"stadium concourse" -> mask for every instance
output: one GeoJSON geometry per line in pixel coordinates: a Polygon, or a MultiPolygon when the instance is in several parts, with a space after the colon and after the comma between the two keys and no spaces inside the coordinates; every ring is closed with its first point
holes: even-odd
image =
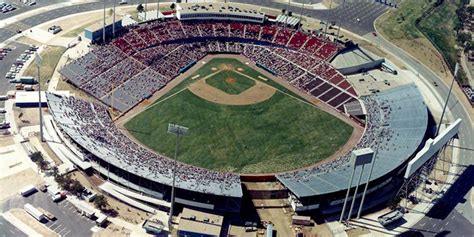
{"type": "MultiPolygon", "coordinates": [[[[358,124],[365,126],[364,134],[354,149],[370,146],[377,150],[375,173],[372,177],[369,193],[380,190],[379,195],[389,192],[397,185],[398,180],[394,176],[413,154],[424,139],[428,121],[427,109],[416,86],[408,85],[377,94],[359,98],[356,91],[343,75],[330,65],[329,61],[343,49],[344,45],[314,32],[304,32],[269,22],[259,23],[240,21],[210,20],[200,21],[182,21],[172,19],[164,21],[154,21],[129,27],[117,38],[104,44],[92,45],[89,53],[61,68],[60,73],[72,84],[100,100],[103,104],[90,102],[73,97],[51,94],[47,95],[49,109],[54,119],[55,128],[76,144],[75,150],[80,150],[82,159],[94,163],[92,167],[117,184],[160,200],[170,201],[172,161],[166,157],[152,152],[128,138],[116,126],[108,113],[107,107],[112,107],[124,114],[152,95],[208,54],[229,53],[241,54],[276,76],[303,92],[313,96],[343,115],[346,105],[360,104],[366,114],[366,120],[358,124]]],[[[279,174],[276,178],[288,189],[291,205],[295,211],[322,209],[328,213],[340,210],[350,165],[349,153],[337,159],[299,171],[279,174]]],[[[239,174],[212,171],[180,163],[176,185],[178,189],[176,201],[183,205],[221,211],[239,212],[243,195],[239,174]]]]}

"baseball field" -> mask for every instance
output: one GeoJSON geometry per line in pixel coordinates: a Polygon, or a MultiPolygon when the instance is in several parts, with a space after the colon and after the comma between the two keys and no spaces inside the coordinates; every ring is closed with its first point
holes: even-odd
{"type": "Polygon", "coordinates": [[[353,128],[336,117],[317,109],[312,105],[286,90],[285,88],[239,60],[230,58],[215,58],[204,64],[199,63],[196,67],[200,67],[193,74],[130,120],[124,125],[128,132],[144,145],[159,153],[172,158],[174,154],[175,144],[175,137],[167,132],[167,123],[173,123],[189,127],[190,134],[180,139],[178,160],[189,164],[214,170],[244,173],[270,173],[291,170],[310,165],[329,157],[345,144],[351,135],[353,128]]]}

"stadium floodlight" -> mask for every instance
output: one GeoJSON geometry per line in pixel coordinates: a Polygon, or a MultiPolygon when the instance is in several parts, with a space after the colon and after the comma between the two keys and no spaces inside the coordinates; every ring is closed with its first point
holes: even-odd
{"type": "Polygon", "coordinates": [[[357,167],[361,166],[359,177],[356,186],[354,195],[352,198],[352,202],[349,211],[348,220],[350,219],[357,195],[358,188],[360,185],[360,183],[364,169],[365,165],[371,163],[373,159],[373,155],[374,153],[372,149],[370,148],[362,148],[364,149],[360,149],[352,151],[352,157],[351,155],[352,163],[352,167],[351,178],[350,178],[342,210],[340,217],[339,222],[342,222],[344,216],[347,203],[352,185],[353,180],[355,171],[357,167]]]}
{"type": "Polygon", "coordinates": [[[38,101],[39,117],[40,134],[40,138],[41,142],[45,142],[44,138],[43,129],[43,123],[42,110],[41,91],[41,86],[40,71],[40,67],[42,63],[42,59],[40,55],[39,55],[37,51],[35,54],[35,63],[37,67],[37,71],[38,89],[38,93],[39,103],[38,101]]]}
{"type": "Polygon", "coordinates": [[[171,231],[172,223],[172,218],[174,209],[175,193],[175,185],[176,173],[177,165],[178,147],[179,137],[182,136],[187,136],[189,133],[189,128],[175,124],[168,124],[168,133],[174,134],[176,135],[175,152],[173,168],[172,188],[171,197],[171,203],[169,216],[168,223],[169,228],[171,231]]]}

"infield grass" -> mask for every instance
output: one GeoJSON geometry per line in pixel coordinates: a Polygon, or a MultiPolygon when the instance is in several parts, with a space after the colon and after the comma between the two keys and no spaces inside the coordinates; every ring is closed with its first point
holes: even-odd
{"type": "Polygon", "coordinates": [[[255,81],[233,71],[222,71],[206,79],[206,83],[222,91],[227,93],[236,95],[241,93],[252,87],[256,84],[255,81]]]}
{"type": "Polygon", "coordinates": [[[180,138],[178,160],[192,165],[220,171],[229,171],[243,173],[267,173],[285,171],[304,167],[327,158],[345,144],[351,135],[353,128],[344,122],[323,111],[317,109],[300,98],[287,95],[288,91],[273,80],[264,81],[278,90],[273,97],[265,101],[252,105],[238,106],[217,104],[198,97],[185,88],[196,80],[190,79],[196,75],[205,76],[217,72],[216,68],[232,65],[235,69],[239,68],[246,75],[256,78],[262,74],[235,59],[217,58],[208,62],[194,73],[141,113],[137,115],[125,124],[125,128],[139,141],[150,148],[168,157],[174,157],[175,137],[167,132],[167,123],[175,123],[190,128],[190,135],[180,138]]]}

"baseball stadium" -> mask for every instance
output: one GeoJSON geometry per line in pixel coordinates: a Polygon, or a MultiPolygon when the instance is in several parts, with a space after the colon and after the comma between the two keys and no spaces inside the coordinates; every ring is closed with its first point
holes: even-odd
{"type": "MultiPolygon", "coordinates": [[[[42,191],[33,198],[28,197],[29,190],[19,192],[24,201],[12,196],[8,203],[0,195],[0,220],[11,218],[5,211],[28,205],[41,206],[41,215],[70,206],[58,200],[67,199],[83,217],[102,221],[95,230],[88,221],[68,227],[72,235],[112,229],[112,236],[128,228],[124,236],[136,235],[135,224],[148,233],[159,234],[163,231],[182,236],[270,236],[300,233],[310,236],[326,236],[324,230],[335,235],[361,229],[379,228],[383,234],[403,233],[386,227],[400,219],[421,201],[419,193],[446,193],[447,189],[439,184],[449,179],[453,166],[439,168],[440,156],[453,162],[469,150],[452,151],[469,142],[459,128],[471,132],[463,106],[447,86],[428,76],[435,72],[424,70],[416,59],[397,53],[404,51],[377,34],[387,29],[374,28],[376,18],[384,19],[386,12],[397,12],[399,1],[334,1],[319,0],[314,3],[267,1],[260,3],[216,1],[185,1],[148,3],[87,1],[69,2],[63,6],[75,15],[55,9],[44,11],[46,21],[35,28],[17,30],[7,49],[1,48],[1,59],[9,63],[9,54],[20,52],[7,74],[17,91],[0,97],[1,129],[11,129],[0,136],[0,143],[6,141],[2,135],[14,137],[11,142],[24,150],[29,162],[13,159],[20,150],[0,147],[0,153],[9,173],[32,162],[39,166],[33,174],[47,181],[33,185],[42,191]],[[84,192],[104,200],[108,197],[112,204],[97,204],[84,196],[84,192]],[[54,208],[38,201],[38,195],[45,195],[55,203],[54,208]],[[72,201],[73,186],[84,186],[72,201]],[[99,210],[93,218],[92,203],[99,210]],[[38,154],[49,162],[35,160],[38,154]],[[370,6],[366,13],[362,6],[370,6]]],[[[42,223],[53,232],[69,225],[61,213],[56,220],[42,223]]],[[[22,7],[35,7],[36,1],[29,0],[22,7]]],[[[38,11],[49,9],[47,3],[39,3],[38,11]]],[[[13,12],[14,3],[4,6],[13,12]]]]}
{"type": "MultiPolygon", "coordinates": [[[[177,124],[190,128],[189,135],[180,138],[176,180],[176,202],[181,205],[226,212],[240,212],[243,195],[241,180],[278,180],[288,191],[288,198],[294,211],[320,210],[324,213],[333,213],[340,210],[350,174],[350,155],[353,150],[370,146],[377,150],[376,161],[368,193],[378,197],[371,205],[388,201],[382,197],[393,190],[400,180],[394,178],[422,143],[428,124],[428,113],[422,97],[415,85],[406,85],[372,95],[359,96],[357,91],[341,72],[332,65],[331,61],[343,52],[354,50],[357,46],[337,41],[323,35],[292,29],[254,9],[241,6],[211,4],[207,5],[179,4],[175,18],[149,22],[123,28],[114,40],[92,45],[90,52],[66,65],[60,72],[68,82],[95,98],[97,102],[52,94],[47,95],[49,108],[54,118],[54,126],[79,147],[85,162],[93,163],[92,167],[116,185],[147,194],[153,200],[139,200],[167,207],[171,197],[172,176],[175,140],[166,130],[169,123],[177,124]]],[[[362,175],[362,169],[356,169],[355,175],[362,175]]]]}

